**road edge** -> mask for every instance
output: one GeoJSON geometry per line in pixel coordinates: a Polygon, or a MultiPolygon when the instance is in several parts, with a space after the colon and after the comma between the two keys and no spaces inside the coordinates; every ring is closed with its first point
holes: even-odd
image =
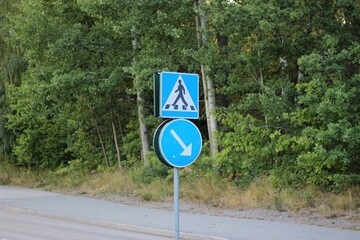
{"type": "MultiPolygon", "coordinates": [[[[11,212],[24,214],[31,215],[53,219],[70,222],[83,224],[101,227],[118,230],[138,233],[171,238],[174,237],[174,232],[167,230],[152,228],[144,227],[133,225],[117,223],[106,222],[87,219],[83,218],[79,218],[61,215],[57,215],[30,209],[26,209],[15,207],[0,205],[0,209],[11,212]]],[[[229,239],[219,237],[202,235],[195,234],[183,232],[180,232],[181,239],[186,240],[227,240],[229,239]]]]}

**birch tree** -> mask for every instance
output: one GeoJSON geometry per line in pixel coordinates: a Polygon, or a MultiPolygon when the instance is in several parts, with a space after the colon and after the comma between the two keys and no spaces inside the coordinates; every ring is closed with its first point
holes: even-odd
{"type": "MultiPolygon", "coordinates": [[[[149,133],[148,127],[145,121],[146,116],[145,115],[145,102],[143,98],[143,92],[142,87],[139,82],[140,80],[137,73],[134,73],[134,84],[136,87],[136,92],[137,106],[138,114],[139,128],[141,143],[142,148],[141,149],[141,156],[144,162],[145,167],[146,166],[148,165],[148,161],[146,158],[146,156],[150,150],[149,133]]],[[[136,31],[136,26],[132,27],[131,32],[133,37],[132,41],[132,45],[135,57],[137,52],[138,54],[139,48],[138,37],[136,31]]],[[[137,59],[133,59],[134,62],[137,59]]]]}
{"type": "MultiPolygon", "coordinates": [[[[218,126],[217,121],[215,115],[216,107],[215,88],[214,83],[212,79],[209,74],[210,70],[208,63],[204,62],[207,60],[204,60],[200,63],[201,67],[201,73],[203,86],[205,106],[206,110],[206,115],[209,138],[210,142],[210,147],[211,155],[214,159],[218,149],[218,145],[217,140],[215,136],[218,130],[218,126]]],[[[206,21],[206,2],[203,0],[194,0],[194,6],[197,13],[196,20],[197,35],[199,43],[199,47],[205,49],[204,53],[206,53],[206,49],[207,49],[209,44],[207,24],[206,21]]]]}

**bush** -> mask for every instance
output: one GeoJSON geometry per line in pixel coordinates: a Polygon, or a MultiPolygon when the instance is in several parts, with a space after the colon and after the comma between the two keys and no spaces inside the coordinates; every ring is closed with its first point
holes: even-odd
{"type": "Polygon", "coordinates": [[[224,115],[221,116],[221,122],[227,129],[227,131],[219,134],[219,143],[222,151],[217,155],[216,166],[220,174],[225,177],[238,181],[244,178],[250,179],[265,174],[272,166],[272,160],[273,146],[271,130],[266,128],[261,127],[260,123],[254,118],[249,115],[245,116],[235,112],[224,115]]]}
{"type": "Polygon", "coordinates": [[[147,155],[148,161],[148,166],[144,166],[143,163],[140,163],[136,164],[129,169],[129,173],[131,177],[132,177],[134,182],[149,184],[153,181],[158,178],[164,178],[164,179],[168,176],[168,172],[171,168],[168,167],[162,164],[157,158],[153,152],[151,152],[147,155]]]}

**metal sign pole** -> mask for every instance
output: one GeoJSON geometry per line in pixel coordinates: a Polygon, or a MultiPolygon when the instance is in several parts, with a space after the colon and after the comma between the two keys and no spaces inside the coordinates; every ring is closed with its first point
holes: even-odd
{"type": "Polygon", "coordinates": [[[175,240],[179,240],[180,233],[179,228],[179,168],[174,167],[174,204],[175,222],[175,240]]]}
{"type": "Polygon", "coordinates": [[[201,132],[194,123],[186,119],[199,119],[199,74],[172,72],[164,72],[154,73],[153,77],[154,81],[154,116],[157,117],[175,119],[175,120],[163,122],[155,131],[153,142],[155,152],[160,161],[168,167],[174,167],[174,204],[175,226],[175,240],[180,240],[179,221],[179,168],[186,167],[195,161],[200,154],[202,146],[201,132]]]}

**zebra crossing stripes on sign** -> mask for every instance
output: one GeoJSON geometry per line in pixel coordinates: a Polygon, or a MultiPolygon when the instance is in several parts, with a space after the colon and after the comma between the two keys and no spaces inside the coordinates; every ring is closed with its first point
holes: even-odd
{"type": "Polygon", "coordinates": [[[162,72],[160,76],[160,116],[164,118],[186,118],[197,119],[199,116],[199,76],[196,74],[181,73],[167,72],[162,72]]]}
{"type": "Polygon", "coordinates": [[[181,75],[179,75],[178,79],[173,88],[168,98],[165,103],[163,110],[170,110],[189,111],[196,111],[196,108],[187,88],[185,83],[183,80],[181,75]]]}

